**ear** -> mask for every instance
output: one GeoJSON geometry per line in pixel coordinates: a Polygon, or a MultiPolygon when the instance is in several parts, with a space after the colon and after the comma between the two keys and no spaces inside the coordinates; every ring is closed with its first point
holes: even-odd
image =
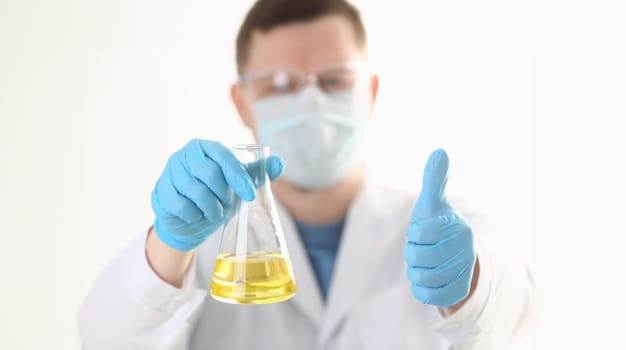
{"type": "Polygon", "coordinates": [[[243,124],[249,129],[254,132],[254,122],[252,112],[250,107],[248,103],[243,94],[243,92],[239,84],[235,83],[231,84],[230,92],[231,98],[234,105],[243,124]]]}
{"type": "Polygon", "coordinates": [[[373,110],[376,101],[378,89],[379,84],[378,75],[374,74],[370,77],[370,82],[371,102],[371,110],[373,110]]]}
{"type": "Polygon", "coordinates": [[[373,74],[370,79],[370,87],[372,99],[372,103],[374,103],[376,99],[378,90],[379,82],[378,76],[377,74],[373,74]]]}

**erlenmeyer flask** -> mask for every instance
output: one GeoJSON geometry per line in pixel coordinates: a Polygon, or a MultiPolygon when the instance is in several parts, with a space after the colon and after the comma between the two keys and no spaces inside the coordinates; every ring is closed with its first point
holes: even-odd
{"type": "Polygon", "coordinates": [[[296,284],[282,229],[278,218],[275,204],[266,170],[266,159],[269,154],[269,146],[257,144],[235,145],[232,151],[250,175],[256,188],[256,196],[253,202],[242,201],[236,194],[224,225],[220,246],[211,283],[211,294],[214,299],[224,302],[238,304],[268,304],[286,300],[296,294],[296,284]]]}

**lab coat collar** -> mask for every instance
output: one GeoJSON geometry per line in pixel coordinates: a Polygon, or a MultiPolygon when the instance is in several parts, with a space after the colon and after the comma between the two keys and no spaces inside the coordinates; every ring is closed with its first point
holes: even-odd
{"type": "Polygon", "coordinates": [[[322,317],[323,307],[322,297],[315,275],[304,246],[291,216],[281,204],[277,202],[277,209],[280,222],[283,230],[288,251],[292,264],[297,288],[296,295],[287,302],[295,304],[311,321],[316,327],[320,326],[322,317]]]}
{"type": "Polygon", "coordinates": [[[396,217],[397,213],[384,202],[386,196],[379,194],[375,185],[367,181],[352,203],[348,212],[329,290],[325,308],[313,269],[292,218],[284,207],[277,203],[277,207],[293,267],[297,286],[297,293],[289,302],[293,303],[319,328],[318,345],[322,347],[341,325],[343,318],[372,287],[376,280],[375,271],[386,251],[394,240],[385,236],[385,224],[389,217],[396,217]]]}
{"type": "Polygon", "coordinates": [[[328,295],[327,305],[322,320],[322,325],[318,339],[318,345],[323,346],[341,325],[344,317],[364,295],[375,288],[377,267],[381,264],[380,260],[385,254],[393,240],[384,236],[387,218],[395,213],[389,213],[390,209],[384,202],[385,196],[378,195],[375,187],[370,182],[366,182],[363,188],[355,198],[348,212],[328,295]]]}

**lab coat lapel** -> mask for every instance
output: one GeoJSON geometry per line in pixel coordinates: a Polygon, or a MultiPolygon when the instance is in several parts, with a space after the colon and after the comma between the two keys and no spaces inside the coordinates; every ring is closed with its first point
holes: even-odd
{"type": "Polygon", "coordinates": [[[323,306],[320,290],[309,259],[294,223],[291,217],[284,207],[277,203],[277,207],[280,223],[283,229],[285,239],[292,264],[297,287],[296,295],[288,301],[294,304],[305,314],[309,317],[316,327],[319,327],[321,321],[323,306]]]}
{"type": "Polygon", "coordinates": [[[319,345],[325,344],[341,324],[342,319],[362,296],[373,289],[372,285],[376,280],[375,274],[382,258],[391,240],[386,238],[384,234],[385,219],[386,215],[384,206],[379,198],[369,190],[369,186],[366,185],[355,199],[349,210],[335,265],[327,302],[327,306],[318,340],[319,345]]]}

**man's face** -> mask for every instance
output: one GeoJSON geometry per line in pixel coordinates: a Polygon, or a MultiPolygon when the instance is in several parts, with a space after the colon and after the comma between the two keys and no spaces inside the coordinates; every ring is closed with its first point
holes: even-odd
{"type": "MultiPolygon", "coordinates": [[[[353,27],[345,17],[337,15],[330,15],[308,22],[299,22],[277,27],[265,33],[257,31],[253,33],[247,63],[243,68],[243,73],[254,73],[285,69],[299,70],[306,72],[314,71],[318,68],[339,63],[366,60],[366,51],[359,46],[353,27]]],[[[251,106],[260,98],[245,91],[246,87],[234,84],[231,90],[231,94],[236,107],[245,125],[251,129],[258,140],[251,106]]],[[[377,88],[377,76],[370,76],[368,81],[372,95],[372,101],[374,101],[377,88]]]]}

